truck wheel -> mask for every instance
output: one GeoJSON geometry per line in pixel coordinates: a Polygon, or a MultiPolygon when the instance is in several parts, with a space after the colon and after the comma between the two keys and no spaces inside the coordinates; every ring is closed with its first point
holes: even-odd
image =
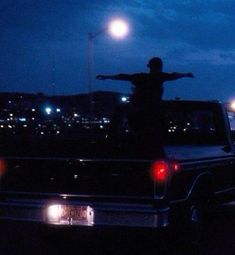
{"type": "Polygon", "coordinates": [[[195,204],[193,203],[187,204],[178,205],[172,208],[171,209],[169,221],[169,226],[165,234],[169,249],[170,249],[170,254],[194,254],[195,250],[199,250],[199,244],[201,239],[202,229],[200,214],[200,208],[195,204]]]}
{"type": "Polygon", "coordinates": [[[185,228],[184,233],[184,238],[191,242],[192,245],[198,245],[200,242],[202,238],[203,229],[204,225],[204,221],[203,216],[204,215],[203,208],[202,206],[195,203],[195,204],[192,203],[186,210],[185,215],[186,213],[185,218],[183,221],[184,225],[186,225],[182,227],[185,228]]]}
{"type": "Polygon", "coordinates": [[[170,218],[170,222],[169,235],[171,239],[175,242],[179,244],[187,244],[189,247],[198,245],[202,239],[204,221],[203,223],[203,209],[199,204],[191,202],[192,203],[185,204],[173,209],[170,218]]]}
{"type": "Polygon", "coordinates": [[[216,204],[214,197],[213,184],[211,180],[205,180],[200,182],[194,190],[191,196],[183,207],[185,215],[182,220],[183,224],[185,224],[185,237],[189,239],[193,245],[198,245],[202,241],[205,228],[206,228],[209,220],[210,212],[216,204]]]}

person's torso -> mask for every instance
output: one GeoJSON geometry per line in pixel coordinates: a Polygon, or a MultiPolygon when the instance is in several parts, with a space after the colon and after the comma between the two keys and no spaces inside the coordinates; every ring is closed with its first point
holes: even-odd
{"type": "Polygon", "coordinates": [[[132,82],[135,87],[134,86],[133,96],[133,100],[137,103],[144,104],[148,104],[150,105],[160,101],[162,99],[163,91],[163,86],[164,78],[162,74],[162,73],[153,74],[149,73],[140,73],[135,75],[134,74],[132,82]]]}

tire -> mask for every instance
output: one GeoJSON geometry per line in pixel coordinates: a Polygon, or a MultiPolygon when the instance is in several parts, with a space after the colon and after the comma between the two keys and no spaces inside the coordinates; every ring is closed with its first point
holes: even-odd
{"type": "Polygon", "coordinates": [[[171,208],[170,212],[169,225],[169,234],[168,234],[170,242],[173,243],[173,247],[180,249],[180,254],[186,253],[191,254],[197,254],[197,251],[200,250],[200,245],[205,238],[205,231],[207,228],[210,216],[210,211],[213,210],[215,204],[213,197],[213,192],[205,191],[205,189],[197,189],[197,193],[192,194],[192,196],[184,203],[175,206],[171,208]],[[203,190],[205,192],[198,192],[203,190]]]}
{"type": "Polygon", "coordinates": [[[196,246],[194,245],[199,245],[203,238],[204,220],[204,209],[202,205],[201,207],[201,204],[196,203],[192,203],[186,208],[185,213],[185,217],[183,218],[184,230],[182,234],[183,234],[183,239],[192,244],[190,245],[196,246]]]}
{"type": "Polygon", "coordinates": [[[205,223],[204,215],[206,215],[204,212],[204,206],[202,206],[202,203],[198,203],[195,201],[188,202],[176,207],[172,208],[170,213],[169,226],[167,233],[167,237],[169,244],[172,248],[172,254],[197,254],[197,252],[200,248],[200,245],[203,240],[204,236],[204,221],[205,223]]]}

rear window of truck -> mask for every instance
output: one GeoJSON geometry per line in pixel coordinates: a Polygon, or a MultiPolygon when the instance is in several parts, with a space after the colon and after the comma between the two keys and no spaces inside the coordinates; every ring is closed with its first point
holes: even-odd
{"type": "Polygon", "coordinates": [[[164,145],[212,145],[225,144],[225,133],[223,125],[224,121],[218,104],[175,101],[167,101],[162,103],[161,108],[148,114],[139,113],[131,114],[128,104],[123,105],[114,112],[111,122],[104,128],[97,129],[93,128],[89,129],[85,132],[78,128],[74,128],[67,133],[58,135],[52,133],[43,135],[30,133],[24,134],[5,135],[1,136],[0,149],[2,156],[18,156],[79,157],[91,158],[98,157],[106,158],[111,157],[124,157],[129,158],[134,157],[142,157],[161,156],[163,153],[162,149],[164,145]]]}
{"type": "Polygon", "coordinates": [[[123,137],[129,138],[134,140],[134,137],[139,140],[139,133],[144,133],[147,139],[152,142],[152,139],[156,139],[155,144],[158,145],[158,141],[160,144],[175,145],[189,145],[187,144],[209,145],[224,144],[226,139],[225,136],[223,115],[217,104],[207,104],[199,103],[201,104],[174,102],[170,103],[163,103],[158,113],[160,116],[153,117],[150,112],[147,117],[136,114],[138,116],[135,120],[135,124],[131,123],[128,113],[124,114],[123,115],[119,122],[119,132],[114,127],[114,132],[118,133],[117,141],[121,141],[123,137]],[[153,118],[157,122],[148,127],[144,124],[148,122],[147,118],[153,118]],[[140,130],[142,126],[142,131],[140,130]]]}

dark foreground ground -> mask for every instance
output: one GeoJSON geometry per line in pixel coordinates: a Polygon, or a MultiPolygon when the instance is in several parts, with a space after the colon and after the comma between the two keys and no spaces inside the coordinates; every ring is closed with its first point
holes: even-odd
{"type": "Polygon", "coordinates": [[[37,255],[60,254],[74,254],[78,255],[89,254],[156,254],[177,254],[224,255],[235,255],[235,202],[217,208],[210,217],[209,223],[204,233],[204,239],[199,247],[193,250],[186,250],[187,244],[174,245],[169,243],[162,233],[157,233],[153,234],[146,231],[142,232],[136,230],[133,232],[124,231],[105,233],[102,231],[98,231],[94,234],[87,232],[81,235],[77,230],[69,234],[64,233],[54,238],[50,239],[43,237],[37,224],[33,224],[18,222],[0,222],[0,255],[31,254],[37,255]]]}

